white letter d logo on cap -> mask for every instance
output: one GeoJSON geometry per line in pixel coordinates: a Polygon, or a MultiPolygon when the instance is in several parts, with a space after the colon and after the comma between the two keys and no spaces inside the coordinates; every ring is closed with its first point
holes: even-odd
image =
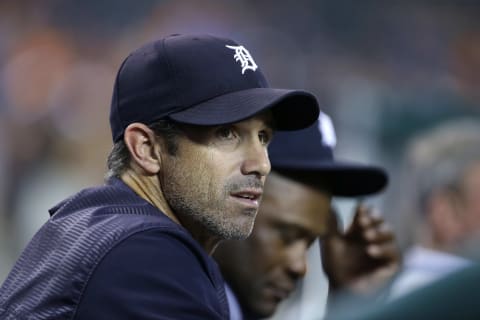
{"type": "Polygon", "coordinates": [[[239,61],[241,64],[242,70],[242,74],[244,74],[246,70],[250,70],[255,71],[258,67],[249,52],[245,47],[241,46],[234,46],[226,45],[226,47],[235,51],[234,57],[235,61],[239,61]]]}

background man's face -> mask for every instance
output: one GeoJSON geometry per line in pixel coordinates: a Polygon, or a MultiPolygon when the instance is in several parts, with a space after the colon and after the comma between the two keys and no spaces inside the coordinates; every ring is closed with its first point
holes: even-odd
{"type": "Polygon", "coordinates": [[[236,293],[243,308],[256,315],[265,317],[273,314],[279,302],[286,298],[295,287],[297,280],[305,275],[306,269],[306,252],[312,241],[326,231],[328,217],[330,210],[330,196],[322,192],[279,175],[273,172],[267,180],[264,198],[251,236],[243,241],[227,241],[220,244],[215,253],[215,257],[218,261],[226,280],[236,293]]]}
{"type": "Polygon", "coordinates": [[[250,234],[262,196],[265,177],[270,172],[270,163],[268,158],[267,147],[273,133],[269,124],[272,116],[267,112],[241,122],[229,125],[212,127],[190,126],[182,126],[183,132],[179,137],[178,149],[175,155],[166,155],[162,160],[162,169],[159,179],[167,201],[183,225],[191,231],[225,239],[243,239],[250,234]]]}
{"type": "Polygon", "coordinates": [[[437,211],[443,214],[431,215],[430,222],[434,227],[436,240],[445,244],[447,248],[454,250],[461,249],[463,245],[468,245],[470,240],[476,241],[480,236],[480,162],[469,165],[466,169],[456,188],[440,193],[440,196],[436,195],[436,206],[429,206],[437,211]]]}

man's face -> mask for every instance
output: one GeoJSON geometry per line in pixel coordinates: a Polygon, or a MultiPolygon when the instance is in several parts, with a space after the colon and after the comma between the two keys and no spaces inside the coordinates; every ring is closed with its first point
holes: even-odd
{"type": "Polygon", "coordinates": [[[181,126],[182,132],[178,138],[178,149],[175,155],[166,154],[162,159],[162,168],[159,178],[165,197],[171,208],[182,224],[196,237],[212,237],[224,239],[243,239],[250,234],[262,196],[265,177],[270,171],[270,163],[268,158],[267,147],[273,133],[271,127],[271,113],[264,113],[241,122],[222,126],[181,126]]]}
{"type": "Polygon", "coordinates": [[[270,316],[275,310],[278,304],[289,295],[294,288],[298,279],[304,276],[306,269],[306,255],[308,247],[318,237],[326,232],[328,218],[330,210],[331,199],[329,195],[318,190],[279,175],[274,172],[268,177],[263,201],[251,236],[246,241],[227,241],[220,244],[215,253],[216,258],[228,283],[236,294],[244,310],[249,312],[256,316],[265,317],[270,316]]]}

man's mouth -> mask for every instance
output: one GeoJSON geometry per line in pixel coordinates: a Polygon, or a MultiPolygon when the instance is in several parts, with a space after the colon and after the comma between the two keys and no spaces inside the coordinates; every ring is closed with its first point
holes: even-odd
{"type": "Polygon", "coordinates": [[[270,295],[271,295],[276,302],[280,302],[284,300],[289,296],[293,289],[279,287],[277,286],[271,286],[267,288],[270,295]]]}
{"type": "Polygon", "coordinates": [[[254,207],[258,209],[261,197],[262,197],[263,191],[259,189],[244,189],[246,190],[241,190],[236,192],[232,192],[230,195],[244,204],[250,207],[254,207]]]}

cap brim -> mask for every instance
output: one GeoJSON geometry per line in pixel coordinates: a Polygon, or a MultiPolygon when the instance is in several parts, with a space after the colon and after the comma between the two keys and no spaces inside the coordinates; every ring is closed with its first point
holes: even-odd
{"type": "Polygon", "coordinates": [[[313,163],[308,162],[291,164],[292,163],[280,163],[272,164],[272,169],[284,175],[293,176],[312,185],[317,185],[322,188],[326,188],[333,196],[350,197],[364,196],[373,194],[382,191],[386,186],[388,182],[388,175],[382,168],[374,166],[363,165],[335,160],[322,163],[317,162],[313,163]]]}
{"type": "Polygon", "coordinates": [[[276,130],[296,130],[308,127],[318,119],[319,113],[319,108],[318,103],[314,95],[306,91],[268,88],[251,88],[222,95],[176,113],[170,114],[169,117],[174,120],[182,123],[198,125],[221,125],[241,121],[249,118],[267,109],[271,109],[273,114],[276,130]]]}

